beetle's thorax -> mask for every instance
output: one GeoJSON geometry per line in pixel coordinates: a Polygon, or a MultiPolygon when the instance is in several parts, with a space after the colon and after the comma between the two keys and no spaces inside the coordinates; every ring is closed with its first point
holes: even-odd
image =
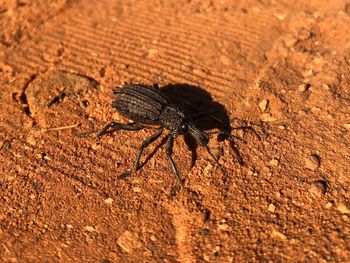
{"type": "Polygon", "coordinates": [[[173,104],[168,104],[170,105],[165,106],[162,111],[160,115],[160,122],[164,128],[168,130],[173,133],[179,133],[179,129],[181,125],[185,119],[185,114],[183,110],[177,106],[173,104]]]}

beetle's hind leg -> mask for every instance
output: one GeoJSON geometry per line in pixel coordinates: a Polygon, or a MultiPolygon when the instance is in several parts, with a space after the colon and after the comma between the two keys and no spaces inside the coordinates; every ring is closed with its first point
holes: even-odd
{"type": "Polygon", "coordinates": [[[109,132],[114,132],[112,131],[120,130],[137,131],[142,129],[145,127],[136,123],[124,124],[118,123],[114,121],[112,121],[112,122],[106,125],[106,126],[99,130],[95,131],[91,131],[83,133],[78,133],[76,132],[74,133],[80,137],[86,137],[93,134],[97,137],[99,137],[109,132]]]}
{"type": "Polygon", "coordinates": [[[163,132],[163,128],[160,128],[157,132],[144,140],[139,150],[134,162],[133,168],[126,171],[117,177],[120,178],[124,178],[136,172],[139,168],[139,162],[144,149],[161,136],[162,132],[163,132]]]}

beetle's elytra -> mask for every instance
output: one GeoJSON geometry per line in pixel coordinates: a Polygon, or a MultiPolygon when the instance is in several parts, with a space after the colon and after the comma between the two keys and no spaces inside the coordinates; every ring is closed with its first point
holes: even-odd
{"type": "Polygon", "coordinates": [[[169,133],[166,145],[166,152],[169,163],[179,183],[183,185],[183,181],[180,177],[176,166],[172,157],[172,152],[174,139],[179,135],[183,135],[189,133],[201,146],[205,147],[209,154],[213,157],[207,146],[209,139],[209,135],[194,124],[194,120],[206,116],[214,118],[209,115],[201,113],[191,116],[186,116],[185,112],[180,106],[173,103],[156,84],[151,85],[137,84],[126,84],[123,86],[114,90],[115,99],[112,105],[121,115],[134,122],[127,124],[118,123],[113,121],[100,130],[95,132],[97,136],[101,136],[109,131],[122,130],[136,131],[145,128],[157,128],[157,132],[143,141],[134,162],[133,168],[122,173],[119,177],[125,177],[130,175],[139,169],[139,163],[143,150],[150,144],[160,137],[165,128],[169,133]]]}

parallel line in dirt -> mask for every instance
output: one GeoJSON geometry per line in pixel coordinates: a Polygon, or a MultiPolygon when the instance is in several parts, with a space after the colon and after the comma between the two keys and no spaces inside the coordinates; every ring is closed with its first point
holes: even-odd
{"type": "MultiPolygon", "coordinates": [[[[90,182],[88,182],[84,181],[84,177],[80,177],[70,172],[69,167],[66,169],[63,167],[56,167],[49,164],[43,165],[47,170],[45,170],[45,172],[40,171],[36,171],[37,167],[35,163],[33,167],[33,161],[27,160],[29,159],[22,158],[21,162],[19,163],[22,167],[26,167],[26,171],[32,171],[41,179],[47,182],[50,182],[56,184],[62,182],[59,178],[55,177],[50,177],[46,175],[51,171],[50,175],[57,175],[57,173],[61,174],[63,178],[67,178],[72,181],[77,183],[77,182],[84,185],[93,190],[96,190],[104,187],[99,187],[99,185],[95,186],[90,182]]],[[[6,155],[6,158],[12,163],[18,163],[16,157],[12,155],[6,155]]],[[[15,177],[25,183],[29,183],[27,177],[19,176],[15,177]]],[[[73,189],[73,185],[69,184],[68,186],[73,189]]],[[[76,171],[78,167],[77,168],[76,166],[74,171],[76,171]]],[[[101,192],[98,193],[101,194],[101,192]]]]}
{"type": "MultiPolygon", "coordinates": [[[[171,54],[173,55],[169,57],[164,57],[161,55],[159,55],[159,58],[164,60],[162,60],[162,64],[164,64],[167,66],[173,66],[173,68],[175,68],[184,63],[182,62],[185,61],[189,61],[193,62],[192,59],[184,58],[171,54]]],[[[229,76],[225,77],[223,73],[221,76],[220,76],[214,73],[210,73],[209,76],[215,78],[217,83],[222,84],[224,84],[219,82],[219,80],[222,80],[227,81],[232,84],[232,79],[229,78],[229,76]]],[[[143,57],[145,52],[140,52],[139,54],[135,54],[137,58],[138,57],[143,57]]],[[[240,72],[243,68],[236,68],[231,67],[231,70],[235,71],[235,70],[240,72]]],[[[109,41],[114,41],[108,37],[100,36],[106,39],[105,43],[109,41]]],[[[174,49],[172,49],[169,51],[165,45],[164,49],[168,53],[174,49]]],[[[102,44],[107,47],[104,49],[108,50],[110,46],[108,45],[102,44]]],[[[89,40],[91,36],[87,35],[85,40],[89,40]]],[[[129,47],[129,53],[131,53],[130,49],[131,51],[132,49],[133,51],[133,46],[129,47]]],[[[153,60],[155,64],[160,64],[159,61],[153,60]]],[[[183,68],[178,69],[182,72],[184,72],[183,68]]],[[[123,49],[119,49],[118,51],[126,51],[123,49]]],[[[111,50],[117,51],[118,50],[115,48],[111,50]]],[[[105,56],[105,57],[110,58],[110,56],[106,55],[105,56]]],[[[152,61],[152,59],[144,59],[147,60],[152,61]]],[[[96,35],[93,33],[91,33],[91,35],[96,35]]],[[[96,50],[96,46],[94,46],[95,51],[96,50]]],[[[197,63],[190,63],[193,64],[199,64],[197,63]]],[[[135,39],[136,41],[135,42],[137,43],[137,39],[135,39]]],[[[245,75],[247,78],[247,73],[245,75]]],[[[102,51],[104,50],[102,47],[102,51]]]]}
{"type": "MultiPolygon", "coordinates": [[[[169,74],[174,75],[174,72],[166,69],[170,66],[172,70],[176,69],[177,71],[187,75],[186,79],[192,81],[190,82],[195,82],[196,78],[200,78],[209,82],[212,82],[216,84],[220,87],[228,87],[228,85],[232,85],[233,80],[229,80],[229,83],[224,83],[220,78],[221,82],[212,79],[208,79],[209,75],[205,77],[186,71],[178,67],[174,67],[174,65],[178,65],[178,63],[174,63],[173,65],[166,63],[167,59],[168,58],[164,58],[165,63],[161,63],[158,61],[154,61],[154,64],[149,64],[150,59],[146,61],[149,63],[141,62],[135,59],[132,59],[132,57],[138,57],[143,54],[136,53],[135,56],[130,56],[130,57],[122,55],[124,50],[119,50],[115,48],[114,50],[118,50],[118,57],[125,60],[125,64],[130,64],[131,61],[136,63],[138,67],[143,67],[147,70],[152,69],[152,70],[156,69],[158,74],[162,72],[166,72],[169,74]],[[163,65],[166,67],[160,67],[157,65],[163,65]]],[[[79,50],[78,54],[82,52],[89,52],[86,50],[92,50],[97,51],[97,46],[92,43],[87,44],[85,41],[85,48],[78,44],[68,43],[66,44],[78,51],[79,50]]],[[[101,55],[97,57],[93,57],[93,60],[103,62],[105,62],[111,59],[111,57],[107,55],[101,55]]],[[[218,92],[222,92],[225,88],[219,88],[216,86],[211,87],[218,92]]],[[[83,41],[86,39],[80,39],[83,41]]],[[[183,76],[180,78],[184,78],[183,76]]],[[[40,50],[37,51],[40,52],[40,50]]]]}
{"type": "MultiPolygon", "coordinates": [[[[103,31],[103,29],[94,33],[108,41],[111,40],[111,35],[115,36],[123,32],[127,36],[121,35],[122,38],[129,39],[134,39],[130,32],[136,32],[139,34],[135,36],[141,36],[145,39],[149,39],[150,44],[154,38],[152,38],[147,32],[146,26],[144,31],[139,29],[144,25],[140,24],[138,27],[132,26],[127,27],[129,28],[118,28],[118,31],[111,30],[107,30],[103,31]],[[98,33],[101,32],[102,34],[98,33]]],[[[198,40],[196,40],[188,46],[181,47],[178,43],[185,43],[189,41],[190,37],[186,37],[183,41],[168,42],[167,39],[158,42],[155,46],[163,47],[166,50],[176,50],[176,52],[186,56],[185,60],[188,61],[188,58],[193,58],[193,54],[187,52],[192,49],[193,46],[198,45],[198,40]],[[163,43],[170,44],[165,46],[161,44],[163,43]]],[[[91,27],[86,26],[85,28],[87,31],[91,31],[91,27]]],[[[134,43],[138,43],[139,40],[136,38],[134,43]]],[[[193,61],[191,61],[195,64],[202,66],[194,61],[193,61]]],[[[155,30],[159,30],[159,27],[156,27],[155,30]]],[[[170,34],[174,33],[170,29],[170,34]]],[[[247,51],[251,52],[251,48],[247,51]]],[[[82,26],[78,27],[82,29],[82,26]]],[[[229,37],[228,40],[232,40],[229,37]]],[[[251,44],[251,41],[247,42],[251,44]]],[[[237,37],[235,35],[234,39],[237,37]]],[[[157,31],[152,31],[155,32],[157,31]]]]}
{"type": "MultiPolygon", "coordinates": [[[[56,167],[66,167],[64,166],[72,167],[76,170],[79,170],[86,165],[86,160],[90,160],[91,168],[96,167],[106,171],[106,166],[110,166],[111,155],[112,156],[116,155],[123,156],[123,153],[116,154],[117,149],[107,144],[102,145],[103,149],[97,153],[99,157],[92,160],[89,156],[88,149],[90,147],[83,147],[81,154],[78,158],[74,147],[68,147],[71,145],[79,145],[81,138],[74,138],[66,137],[62,136],[60,141],[54,140],[56,141],[51,140],[49,145],[35,145],[35,152],[44,152],[49,155],[52,159],[48,163],[53,163],[60,164],[56,167]],[[75,158],[75,162],[73,164],[68,158],[73,156],[75,158]],[[81,158],[81,162],[79,162],[80,156],[81,158]]],[[[4,125],[5,134],[13,134],[16,130],[15,126],[9,122],[6,129],[4,125]]],[[[130,146],[131,150],[134,154],[136,156],[137,151],[143,140],[144,139],[140,139],[138,144],[131,144],[130,146]]],[[[23,145],[27,145],[31,147],[26,140],[16,138],[15,140],[23,145]]],[[[145,152],[142,159],[144,159],[148,152],[153,152],[148,149],[145,152]]],[[[40,138],[46,140],[50,140],[50,135],[43,135],[47,138],[40,138]]],[[[126,166],[130,165],[131,166],[133,162],[129,162],[126,166]]],[[[12,139],[5,136],[3,140],[8,139],[12,139]]],[[[15,160],[14,163],[18,163],[19,162],[15,160]]],[[[84,143],[88,145],[88,141],[84,143]]],[[[112,166],[112,170],[116,170],[112,166]]]]}
{"type": "MultiPolygon", "coordinates": [[[[230,39],[234,39],[238,36],[246,36],[246,43],[244,40],[242,41],[247,47],[251,47],[250,50],[257,47],[251,44],[256,42],[257,38],[255,36],[264,34],[262,29],[266,29],[270,23],[268,23],[271,19],[271,15],[268,19],[261,20],[267,23],[259,23],[258,21],[261,16],[254,16],[254,19],[249,19],[245,16],[249,16],[250,15],[240,16],[245,21],[249,21],[253,20],[257,22],[253,24],[256,26],[251,26],[250,27],[251,23],[244,24],[244,27],[243,27],[240,19],[235,18],[235,20],[231,22],[237,22],[237,27],[227,27],[227,25],[230,21],[224,20],[226,21],[218,20],[216,16],[208,17],[188,16],[179,22],[186,26],[187,29],[183,29],[179,25],[176,27],[172,27],[169,31],[173,34],[174,30],[179,30],[181,37],[189,33],[188,28],[191,32],[195,32],[197,36],[201,36],[203,33],[203,25],[210,25],[210,27],[216,26],[217,27],[225,27],[225,33],[230,39]],[[258,27],[255,25],[262,25],[258,27]]],[[[147,13],[143,13],[141,9],[137,17],[131,21],[136,22],[138,27],[141,27],[147,24],[158,30],[162,29],[160,25],[163,23],[150,23],[147,19],[147,13]],[[157,27],[152,25],[157,24],[157,27]],[[140,21],[142,23],[137,23],[140,21]]],[[[211,30],[209,31],[205,31],[207,36],[213,36],[216,38],[218,36],[214,34],[210,34],[211,30]]],[[[164,16],[164,12],[158,14],[162,17],[164,16]]],[[[156,12],[154,16],[155,20],[158,17],[156,12]]],[[[194,43],[198,43],[198,39],[194,39],[194,43]]]]}
{"type": "MultiPolygon", "coordinates": [[[[160,63],[155,61],[154,64],[145,63],[141,63],[136,59],[132,59],[133,56],[130,57],[122,55],[122,50],[120,50],[118,58],[123,59],[125,64],[134,65],[130,62],[134,62],[135,68],[139,70],[138,75],[141,74],[141,75],[148,72],[151,76],[155,74],[162,74],[167,73],[179,79],[185,79],[192,83],[196,83],[196,77],[205,80],[215,83],[215,82],[211,80],[206,79],[201,76],[190,73],[192,72],[187,72],[177,68],[172,68],[173,71],[171,71],[165,67],[163,68],[158,66],[160,63]],[[181,73],[183,73],[179,75],[175,74],[174,70],[181,73]],[[186,74],[188,76],[183,76],[182,74],[186,74]]],[[[87,51],[78,44],[73,44],[69,43],[68,46],[72,48],[72,50],[76,50],[76,54],[82,53],[87,51]]],[[[102,64],[106,64],[106,63],[110,57],[104,59],[104,56],[100,56],[96,57],[93,57],[93,60],[98,61],[102,64]]],[[[82,65],[86,65],[86,61],[75,61],[72,56],[69,61],[77,65],[81,64],[82,65]]],[[[223,91],[215,86],[211,87],[219,92],[223,91]]],[[[221,86],[226,86],[229,84],[222,83],[216,83],[221,86]]],[[[38,52],[42,51],[39,48],[37,51],[38,52]]],[[[91,49],[92,51],[92,46],[91,49]]],[[[121,60],[116,60],[119,61],[121,60]]]]}
{"type": "Polygon", "coordinates": [[[17,71],[22,72],[30,73],[31,74],[36,73],[42,69],[46,68],[48,64],[44,64],[42,59],[38,59],[37,56],[39,54],[28,54],[30,50],[26,50],[28,51],[23,55],[18,55],[16,54],[13,56],[11,58],[8,62],[9,65],[17,70],[17,71]],[[32,59],[34,55],[35,59],[32,59]]]}

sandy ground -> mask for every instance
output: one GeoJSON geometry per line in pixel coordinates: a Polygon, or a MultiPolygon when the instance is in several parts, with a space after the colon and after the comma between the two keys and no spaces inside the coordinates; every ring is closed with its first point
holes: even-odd
{"type": "MultiPolygon", "coordinates": [[[[136,1],[2,0],[0,4],[0,243],[1,262],[350,262],[350,167],[350,2],[339,0],[304,1],[270,0],[210,1],[136,1]],[[149,147],[142,158],[143,168],[131,177],[123,180],[117,179],[118,175],[131,166],[141,141],[155,131],[124,132],[118,131],[100,138],[81,138],[74,135],[74,130],[83,131],[100,128],[112,120],[127,122],[110,106],[113,99],[112,90],[125,82],[157,83],[174,97],[200,106],[199,110],[207,111],[235,127],[247,123],[257,132],[233,130],[233,134],[245,140],[220,140],[214,134],[209,143],[210,150],[219,157],[220,170],[202,147],[196,147],[188,138],[178,137],[174,147],[174,158],[186,183],[180,190],[167,162],[163,137],[149,147]]],[[[203,127],[215,132],[219,127],[207,121],[203,127]]]]}

